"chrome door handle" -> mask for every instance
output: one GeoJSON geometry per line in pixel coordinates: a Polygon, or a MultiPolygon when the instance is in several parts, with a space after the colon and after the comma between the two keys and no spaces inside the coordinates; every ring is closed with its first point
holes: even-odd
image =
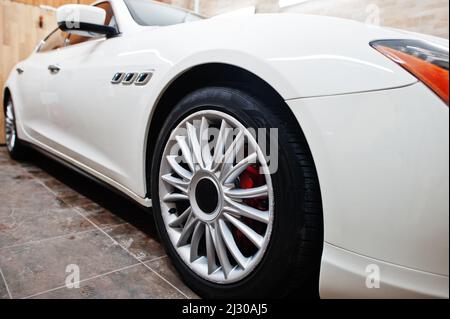
{"type": "Polygon", "coordinates": [[[49,70],[51,74],[55,74],[59,72],[60,70],[60,69],[59,65],[55,64],[56,65],[50,65],[48,66],[48,70],[49,70]]]}
{"type": "Polygon", "coordinates": [[[25,70],[21,67],[17,67],[16,70],[17,71],[19,75],[23,73],[24,71],[25,70]]]}

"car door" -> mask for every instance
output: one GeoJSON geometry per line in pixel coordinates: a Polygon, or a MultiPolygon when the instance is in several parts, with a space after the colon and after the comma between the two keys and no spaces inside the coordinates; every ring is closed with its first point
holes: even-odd
{"type": "MultiPolygon", "coordinates": [[[[58,127],[58,132],[53,137],[53,148],[74,160],[82,167],[90,169],[101,178],[107,178],[110,183],[117,183],[137,192],[140,196],[145,197],[142,181],[134,181],[130,183],[130,176],[136,176],[138,171],[141,167],[129,164],[132,157],[138,163],[137,145],[139,139],[130,139],[129,135],[138,136],[138,130],[136,123],[142,120],[142,108],[137,107],[145,102],[144,86],[114,84],[110,82],[116,73],[142,73],[153,69],[153,62],[147,60],[144,66],[137,60],[121,54],[128,43],[126,37],[120,36],[109,38],[85,38],[72,34],[68,38],[68,46],[60,56],[56,57],[52,64],[58,64],[60,71],[53,76],[56,81],[54,85],[61,97],[58,107],[59,118],[57,123],[51,123],[58,127]]],[[[115,16],[109,1],[96,4],[107,11],[105,23],[111,26],[115,24],[115,16]]]]}
{"type": "Polygon", "coordinates": [[[54,74],[58,66],[51,64],[62,53],[59,51],[64,49],[67,37],[67,33],[55,28],[40,44],[36,52],[32,54],[29,58],[17,65],[17,69],[19,73],[18,81],[21,89],[20,93],[22,109],[20,109],[23,126],[27,134],[37,141],[46,144],[54,133],[55,129],[53,123],[59,123],[59,118],[58,109],[55,105],[59,104],[60,95],[54,86],[54,74]]]}

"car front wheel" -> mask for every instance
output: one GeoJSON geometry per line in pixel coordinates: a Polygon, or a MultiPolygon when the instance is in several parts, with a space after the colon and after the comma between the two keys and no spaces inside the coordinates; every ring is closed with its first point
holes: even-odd
{"type": "Polygon", "coordinates": [[[174,109],[166,121],[155,149],[152,167],[152,194],[155,219],[159,233],[168,254],[184,280],[192,289],[203,297],[218,298],[245,298],[280,297],[299,292],[304,296],[316,296],[322,243],[322,214],[319,184],[310,152],[298,125],[284,105],[265,103],[251,95],[239,90],[222,87],[212,87],[199,90],[187,96],[174,109]]]}

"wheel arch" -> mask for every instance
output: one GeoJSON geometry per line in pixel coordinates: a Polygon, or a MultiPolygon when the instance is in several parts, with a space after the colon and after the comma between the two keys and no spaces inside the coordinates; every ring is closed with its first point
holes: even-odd
{"type": "Polygon", "coordinates": [[[9,88],[7,87],[5,87],[3,91],[2,105],[3,109],[4,111],[6,107],[6,105],[8,101],[11,97],[11,93],[9,88]]]}
{"type": "MultiPolygon", "coordinates": [[[[179,75],[164,89],[156,103],[148,123],[148,128],[145,145],[145,177],[147,197],[151,197],[151,185],[150,181],[151,169],[151,164],[157,139],[167,117],[180,100],[190,93],[198,89],[210,86],[224,86],[245,91],[251,94],[257,98],[269,103],[273,107],[284,106],[294,120],[296,118],[281,95],[275,88],[262,78],[252,72],[238,66],[225,63],[208,63],[194,66],[179,75]]],[[[298,133],[304,138],[305,137],[299,124],[296,120],[298,133]]]]}

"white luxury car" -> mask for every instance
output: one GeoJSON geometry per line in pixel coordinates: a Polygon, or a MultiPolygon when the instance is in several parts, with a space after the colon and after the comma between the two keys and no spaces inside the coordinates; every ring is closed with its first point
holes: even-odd
{"type": "Polygon", "coordinates": [[[66,5],[56,10],[58,28],[42,41],[30,57],[16,65],[3,88],[7,148],[14,159],[24,158],[29,147],[38,149],[152,209],[162,243],[181,277],[196,292],[203,297],[280,297],[295,294],[333,298],[449,297],[449,44],[447,40],[333,18],[292,14],[267,14],[205,19],[188,11],[146,0],[109,0],[87,5],[66,5]]]}

